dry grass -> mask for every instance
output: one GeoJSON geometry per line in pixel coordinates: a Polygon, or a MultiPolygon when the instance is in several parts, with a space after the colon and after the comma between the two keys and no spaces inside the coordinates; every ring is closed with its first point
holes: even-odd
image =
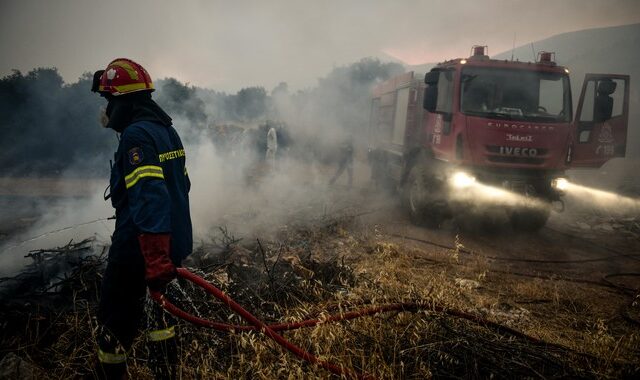
{"type": "MultiPolygon", "coordinates": [[[[265,321],[296,321],[356,309],[364,305],[419,301],[425,304],[424,310],[416,313],[395,312],[287,332],[286,338],[323,359],[380,378],[390,379],[524,377],[614,378],[639,372],[640,337],[637,330],[625,325],[604,299],[623,302],[622,296],[577,284],[533,278],[522,278],[493,273],[490,263],[480,257],[463,258],[456,250],[438,255],[392,242],[381,234],[361,235],[349,231],[348,224],[336,223],[326,228],[285,232],[278,240],[242,245],[217,244],[224,249],[217,253],[204,246],[197,255],[211,268],[205,276],[265,321]],[[543,346],[494,328],[435,311],[434,305],[472,313],[546,341],[567,347],[543,346]]],[[[180,369],[183,378],[311,379],[332,377],[327,371],[305,363],[256,332],[225,334],[182,324],[182,350],[180,369]]],[[[68,378],[89,373],[94,359],[95,303],[73,296],[66,308],[52,308],[56,313],[30,313],[19,334],[3,333],[3,352],[13,351],[42,368],[47,378],[68,378]]],[[[202,313],[211,318],[236,323],[240,320],[223,307],[189,287],[188,292],[202,313]]],[[[144,343],[141,339],[135,343],[130,355],[130,374],[132,378],[151,378],[146,366],[144,343]]],[[[3,316],[24,316],[20,310],[4,310],[3,316]]]]}

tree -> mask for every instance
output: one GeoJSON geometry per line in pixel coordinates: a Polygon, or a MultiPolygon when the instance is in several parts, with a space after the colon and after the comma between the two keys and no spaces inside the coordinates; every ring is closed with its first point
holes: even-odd
{"type": "Polygon", "coordinates": [[[174,78],[166,78],[156,82],[157,93],[155,97],[156,102],[172,117],[186,117],[193,125],[202,127],[207,122],[207,116],[205,112],[205,105],[201,98],[197,96],[195,87],[190,87],[186,84],[180,82],[174,78]]]}
{"type": "Polygon", "coordinates": [[[265,114],[268,108],[268,103],[266,90],[262,87],[251,87],[247,88],[244,88],[239,91],[236,96],[235,102],[236,114],[243,120],[249,121],[264,117],[265,114]]]}
{"type": "MultiPolygon", "coordinates": [[[[75,164],[78,171],[85,172],[93,171],[95,160],[106,160],[110,149],[106,141],[106,133],[99,128],[97,117],[101,99],[90,93],[92,74],[86,73],[74,85],[65,85],[56,68],[37,68],[23,75],[18,70],[0,80],[0,140],[4,159],[0,163],[0,171],[5,175],[55,175],[75,164]]],[[[104,171],[108,170],[108,165],[105,165],[104,171]]]]}

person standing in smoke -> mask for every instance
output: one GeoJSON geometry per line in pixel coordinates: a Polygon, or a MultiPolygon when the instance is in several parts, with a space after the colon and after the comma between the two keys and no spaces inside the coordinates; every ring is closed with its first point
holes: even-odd
{"type": "Polygon", "coordinates": [[[351,188],[353,180],[353,161],[354,151],[353,142],[353,138],[350,134],[340,145],[338,154],[339,162],[338,168],[336,172],[329,182],[330,185],[333,185],[346,169],[348,177],[348,187],[351,188]]]}
{"type": "Polygon", "coordinates": [[[269,165],[271,169],[275,169],[276,162],[276,158],[278,147],[278,138],[276,130],[274,127],[270,127],[267,133],[267,143],[266,160],[269,165]]]}
{"type": "MultiPolygon", "coordinates": [[[[168,283],[176,278],[178,265],[192,252],[192,229],[189,208],[190,182],[185,165],[185,152],[179,136],[172,125],[172,119],[150,98],[154,88],[150,76],[144,68],[132,60],[119,58],[94,74],[92,89],[107,100],[108,104],[101,118],[103,126],[114,130],[121,136],[111,171],[110,198],[116,213],[116,223],[102,284],[98,315],[98,364],[96,370],[99,378],[120,379],[125,376],[127,354],[137,334],[144,315],[146,289],[165,291],[168,283]]],[[[146,336],[150,359],[149,366],[156,378],[177,378],[177,338],[172,319],[155,304],[146,336]]]]}

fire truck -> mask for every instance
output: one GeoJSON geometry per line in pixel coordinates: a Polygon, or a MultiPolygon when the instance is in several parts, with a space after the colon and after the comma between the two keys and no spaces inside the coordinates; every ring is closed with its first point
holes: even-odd
{"type": "Polygon", "coordinates": [[[516,230],[536,230],[544,226],[553,207],[563,208],[562,197],[568,184],[565,171],[572,168],[598,168],[612,158],[625,156],[629,107],[629,76],[612,74],[586,74],[574,118],[574,112],[568,68],[556,64],[554,52],[539,52],[535,62],[490,59],[487,46],[473,46],[470,57],[450,60],[440,63],[423,76],[410,71],[381,83],[373,89],[369,129],[369,157],[374,181],[377,186],[391,187],[398,192],[414,222],[437,227],[450,218],[465,218],[499,210],[516,230]],[[491,198],[491,202],[481,202],[483,197],[491,198]]]}

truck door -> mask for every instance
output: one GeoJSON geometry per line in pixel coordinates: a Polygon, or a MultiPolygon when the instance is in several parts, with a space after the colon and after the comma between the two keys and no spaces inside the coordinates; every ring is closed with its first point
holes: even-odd
{"type": "Polygon", "coordinates": [[[598,168],[612,158],[625,156],[629,110],[629,75],[597,74],[586,74],[582,89],[574,123],[573,144],[567,158],[571,158],[570,166],[575,167],[585,167],[598,168]]]}

